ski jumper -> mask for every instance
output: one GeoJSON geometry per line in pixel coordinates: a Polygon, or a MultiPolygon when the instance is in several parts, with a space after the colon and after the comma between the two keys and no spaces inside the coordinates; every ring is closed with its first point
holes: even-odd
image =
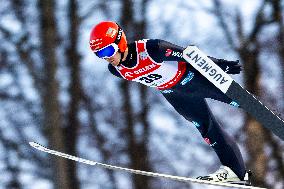
{"type": "MultiPolygon", "coordinates": [[[[162,40],[154,39],[156,40],[144,40],[136,41],[128,45],[128,54],[125,60],[115,67],[109,64],[108,68],[112,74],[130,81],[135,81],[151,87],[157,88],[178,113],[182,115],[186,119],[194,124],[204,139],[216,152],[222,164],[231,168],[242,181],[246,171],[240,151],[235,141],[222,129],[209,108],[205,99],[209,98],[233,105],[238,105],[225,95],[189,64],[185,62],[182,56],[183,48],[162,40]]],[[[218,66],[218,59],[211,58],[218,66]]]]}

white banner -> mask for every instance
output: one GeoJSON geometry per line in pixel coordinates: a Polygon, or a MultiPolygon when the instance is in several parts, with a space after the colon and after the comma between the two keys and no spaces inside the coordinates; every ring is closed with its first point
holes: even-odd
{"type": "Polygon", "coordinates": [[[188,46],[183,52],[183,58],[189,63],[205,77],[218,88],[224,93],[226,93],[230,86],[233,80],[233,79],[218,66],[204,53],[195,46],[188,46]]]}

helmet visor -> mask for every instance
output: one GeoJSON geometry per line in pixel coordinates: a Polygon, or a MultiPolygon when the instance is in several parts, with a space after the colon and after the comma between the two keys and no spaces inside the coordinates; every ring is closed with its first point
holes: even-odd
{"type": "Polygon", "coordinates": [[[118,50],[118,45],[114,43],[111,43],[111,44],[105,47],[94,52],[96,55],[97,56],[100,58],[109,58],[115,55],[118,50]]]}

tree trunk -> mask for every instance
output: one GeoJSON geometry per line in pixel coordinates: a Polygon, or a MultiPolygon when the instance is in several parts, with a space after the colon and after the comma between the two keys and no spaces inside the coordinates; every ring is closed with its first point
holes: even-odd
{"type": "MultiPolygon", "coordinates": [[[[267,157],[264,150],[265,140],[266,136],[265,132],[267,132],[255,119],[248,115],[246,115],[245,123],[246,141],[247,148],[249,155],[249,159],[247,163],[249,170],[250,168],[254,174],[255,172],[253,179],[253,183],[258,186],[265,186],[265,178],[267,170],[267,157]]],[[[257,96],[260,96],[260,73],[258,60],[259,54],[258,49],[253,50],[255,51],[250,51],[246,48],[242,48],[240,52],[240,56],[244,63],[245,88],[250,92],[257,96]]]]}
{"type": "MultiPolygon", "coordinates": [[[[140,160],[143,170],[152,171],[151,166],[149,160],[149,156],[148,145],[150,134],[150,124],[148,118],[150,112],[149,101],[150,100],[148,91],[148,87],[143,85],[139,85],[140,92],[139,100],[141,104],[141,111],[139,115],[139,119],[143,128],[143,130],[141,134],[139,142],[140,150],[138,156],[139,158],[140,156],[140,160]]],[[[146,10],[147,0],[143,0],[141,4],[142,4],[141,9],[142,14],[141,17],[142,17],[141,22],[139,22],[136,26],[138,32],[136,32],[136,38],[141,39],[146,38],[146,20],[145,16],[146,10]]],[[[144,188],[151,188],[150,183],[151,178],[144,178],[148,180],[143,180],[144,184],[144,188]]]]}
{"type": "MultiPolygon", "coordinates": [[[[279,99],[280,104],[281,112],[284,113],[284,14],[282,9],[281,8],[281,1],[277,0],[273,0],[272,2],[273,10],[273,16],[278,26],[278,32],[276,40],[279,42],[278,49],[279,58],[281,65],[281,73],[282,77],[281,84],[281,89],[282,97],[283,98],[279,99]]],[[[272,155],[275,160],[276,160],[277,166],[274,166],[278,168],[277,172],[276,179],[278,182],[282,182],[283,185],[284,183],[283,179],[284,177],[284,171],[283,152],[283,148],[280,143],[276,140],[271,136],[269,141],[271,145],[272,149],[272,155]]],[[[283,113],[281,117],[283,118],[283,113]]]]}
{"type": "Polygon", "coordinates": [[[281,83],[282,83],[281,87],[282,93],[282,100],[280,100],[281,104],[280,104],[282,109],[281,110],[284,114],[284,17],[283,8],[281,6],[281,1],[277,0],[273,0],[272,2],[273,8],[273,12],[274,18],[276,22],[278,25],[278,31],[277,38],[279,43],[278,50],[280,60],[281,64],[281,71],[282,79],[281,83]]]}
{"type": "MultiPolygon", "coordinates": [[[[130,89],[131,87],[128,81],[122,81],[121,85],[121,89],[123,96],[123,110],[125,114],[125,119],[127,132],[128,146],[127,150],[130,157],[130,166],[135,169],[149,171],[150,169],[150,165],[148,161],[148,147],[147,147],[149,132],[149,124],[147,120],[148,109],[143,109],[147,107],[146,98],[144,95],[146,91],[146,89],[142,87],[140,91],[142,96],[144,97],[146,101],[141,101],[142,108],[141,113],[139,117],[135,117],[135,116],[131,102],[131,96],[130,89]],[[141,133],[136,133],[135,126],[136,120],[140,120],[143,128],[141,133]]],[[[140,33],[144,34],[145,28],[143,27],[136,27],[133,10],[134,6],[133,2],[129,0],[124,0],[123,4],[121,24],[128,37],[128,41],[133,41],[140,33]]],[[[150,178],[143,176],[133,175],[133,184],[135,189],[146,189],[150,188],[150,178]]]]}
{"type": "MultiPolygon", "coordinates": [[[[70,80],[71,78],[69,89],[70,99],[69,108],[67,116],[67,124],[65,127],[64,132],[65,138],[65,142],[67,153],[75,155],[77,154],[76,147],[78,137],[78,133],[80,126],[80,122],[78,118],[78,115],[81,98],[81,93],[80,68],[80,56],[78,50],[78,39],[79,35],[78,32],[80,24],[77,12],[78,8],[77,1],[75,0],[70,0],[68,8],[69,30],[69,35],[66,39],[69,41],[68,46],[66,50],[67,66],[70,70],[70,80]]],[[[69,161],[68,166],[68,176],[71,183],[70,188],[75,189],[80,189],[79,181],[77,175],[77,171],[76,162],[72,161],[69,161]]]]}
{"type": "MultiPolygon", "coordinates": [[[[127,145],[127,151],[130,158],[130,167],[134,169],[149,171],[150,170],[148,160],[148,152],[147,145],[148,139],[147,141],[148,131],[148,122],[146,122],[146,125],[143,125],[143,134],[141,134],[145,136],[136,136],[138,135],[135,131],[135,121],[136,119],[130,99],[131,99],[130,88],[128,81],[123,81],[121,84],[121,88],[123,99],[124,99],[123,104],[123,111],[125,115],[126,129],[126,136],[128,141],[127,145]]],[[[149,178],[144,176],[138,175],[134,174],[136,175],[132,175],[133,179],[133,184],[135,189],[146,189],[150,188],[149,185],[149,178]]],[[[142,119],[140,118],[142,121],[142,125],[144,121],[148,121],[146,119],[142,119]]]]}
{"type": "MultiPolygon", "coordinates": [[[[41,49],[42,61],[44,65],[45,76],[44,80],[43,93],[43,100],[42,98],[44,113],[44,128],[46,129],[48,138],[49,144],[52,148],[64,151],[64,136],[62,133],[62,124],[60,108],[58,97],[59,91],[58,81],[56,80],[57,62],[56,56],[57,38],[56,39],[57,33],[55,21],[55,4],[54,0],[47,1],[38,1],[39,10],[40,14],[40,27],[41,49]]],[[[54,188],[66,189],[70,189],[70,186],[67,171],[67,160],[60,158],[52,157],[51,163],[53,167],[54,188]]]]}

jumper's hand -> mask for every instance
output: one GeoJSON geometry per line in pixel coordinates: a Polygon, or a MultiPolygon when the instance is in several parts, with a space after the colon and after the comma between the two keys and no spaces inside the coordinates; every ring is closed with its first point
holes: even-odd
{"type": "Polygon", "coordinates": [[[229,74],[239,74],[241,72],[242,68],[243,67],[239,64],[239,60],[234,61],[230,61],[222,59],[218,59],[211,57],[209,57],[212,61],[218,65],[222,70],[229,74]]]}

